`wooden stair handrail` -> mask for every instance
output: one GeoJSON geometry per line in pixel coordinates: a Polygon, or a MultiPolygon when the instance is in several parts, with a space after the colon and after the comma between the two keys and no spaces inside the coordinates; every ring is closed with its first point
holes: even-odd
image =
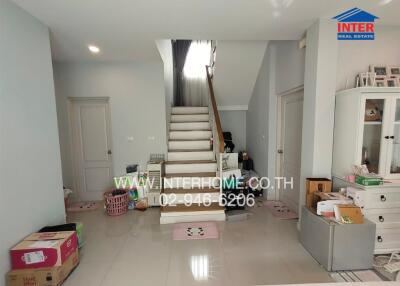
{"type": "Polygon", "coordinates": [[[220,117],[218,111],[215,97],[213,87],[212,80],[209,71],[209,67],[210,66],[206,65],[206,69],[207,79],[209,91],[210,98],[215,120],[219,142],[219,151],[220,153],[224,153],[224,139],[221,124],[220,117]]]}

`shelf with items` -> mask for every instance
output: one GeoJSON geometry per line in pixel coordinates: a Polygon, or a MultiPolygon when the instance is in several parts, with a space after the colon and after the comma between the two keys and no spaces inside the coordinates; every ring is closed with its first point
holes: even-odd
{"type": "MultiPolygon", "coordinates": [[[[367,125],[381,125],[382,123],[382,121],[365,121],[364,124],[367,125]]],[[[400,125],[400,122],[399,123],[400,125]]]]}

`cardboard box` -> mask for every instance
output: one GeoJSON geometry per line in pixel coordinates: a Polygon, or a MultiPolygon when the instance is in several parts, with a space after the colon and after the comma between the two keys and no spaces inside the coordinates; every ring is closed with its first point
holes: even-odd
{"type": "Polygon", "coordinates": [[[363,215],[360,208],[359,207],[352,204],[347,204],[349,205],[335,205],[334,209],[335,213],[335,217],[337,221],[342,223],[357,224],[363,224],[364,220],[363,215]]]}
{"type": "Polygon", "coordinates": [[[27,237],[10,250],[11,264],[13,270],[22,269],[30,269],[45,268],[57,266],[60,266],[76,251],[78,244],[77,236],[75,231],[66,231],[63,232],[34,233],[27,237]]]}
{"type": "Polygon", "coordinates": [[[316,192],[331,192],[332,186],[332,182],[330,179],[324,178],[307,178],[306,181],[306,186],[307,194],[313,193],[316,192]]]}
{"type": "Polygon", "coordinates": [[[334,210],[334,206],[340,204],[351,204],[352,200],[344,196],[337,192],[326,193],[316,192],[314,194],[314,204],[315,202],[314,208],[315,208],[318,215],[320,215],[328,217],[334,217],[335,215],[334,210]]]}
{"type": "Polygon", "coordinates": [[[7,286],[54,286],[61,285],[62,283],[69,275],[79,262],[78,248],[68,257],[68,258],[62,266],[58,266],[49,268],[32,269],[14,270],[10,271],[6,276],[7,286]]]}
{"type": "Polygon", "coordinates": [[[326,178],[307,178],[306,181],[306,206],[311,209],[316,207],[316,203],[314,197],[314,193],[317,192],[331,192],[332,186],[332,181],[326,178]]]}

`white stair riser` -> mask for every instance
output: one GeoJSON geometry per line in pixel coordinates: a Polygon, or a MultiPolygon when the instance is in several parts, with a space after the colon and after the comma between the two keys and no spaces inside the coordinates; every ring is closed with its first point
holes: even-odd
{"type": "Polygon", "coordinates": [[[201,122],[205,121],[208,122],[209,120],[209,115],[207,114],[188,114],[186,115],[171,115],[171,122],[201,122]]]}
{"type": "Polygon", "coordinates": [[[170,129],[171,131],[176,130],[205,130],[210,129],[210,123],[208,122],[186,122],[184,123],[170,123],[170,129]]]}
{"type": "Polygon", "coordinates": [[[165,167],[165,172],[166,174],[175,173],[186,173],[207,172],[216,172],[217,168],[217,164],[215,163],[201,163],[197,164],[166,164],[165,167]]]}
{"type": "Polygon", "coordinates": [[[169,145],[168,146],[170,150],[174,150],[172,149],[179,150],[208,150],[211,148],[210,141],[205,140],[203,141],[169,141],[169,145]]]}
{"type": "Polygon", "coordinates": [[[208,203],[212,202],[215,203],[219,202],[220,197],[220,193],[193,193],[189,194],[172,194],[162,195],[162,197],[166,199],[165,205],[170,205],[183,204],[191,202],[195,205],[199,202],[203,204],[204,203],[208,203]]]}
{"type": "Polygon", "coordinates": [[[184,212],[180,212],[178,216],[176,215],[167,216],[162,213],[160,219],[160,224],[168,224],[186,222],[210,221],[225,221],[226,217],[225,218],[225,213],[221,212],[215,212],[215,214],[207,214],[191,215],[187,215],[186,216],[184,212]]]}
{"type": "Polygon", "coordinates": [[[203,140],[209,140],[212,136],[212,135],[211,131],[171,131],[169,134],[169,139],[174,140],[178,139],[181,140],[194,140],[198,139],[203,140]]]}
{"type": "Polygon", "coordinates": [[[173,107],[171,111],[171,114],[202,114],[200,113],[208,114],[208,107],[173,107]]]}
{"type": "Polygon", "coordinates": [[[196,160],[213,160],[214,156],[213,151],[204,151],[202,152],[168,152],[168,160],[171,161],[177,161],[196,160]]]}
{"type": "Polygon", "coordinates": [[[201,187],[206,188],[211,187],[216,188],[219,186],[219,182],[218,178],[212,177],[197,177],[193,178],[185,177],[174,177],[172,178],[164,178],[164,188],[167,189],[175,188],[188,189],[201,187]]]}

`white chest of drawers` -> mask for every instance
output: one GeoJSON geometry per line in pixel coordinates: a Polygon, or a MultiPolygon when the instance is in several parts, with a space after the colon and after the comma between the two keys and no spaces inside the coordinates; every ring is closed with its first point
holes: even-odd
{"type": "Polygon", "coordinates": [[[340,186],[347,186],[349,191],[348,195],[353,199],[355,204],[361,208],[365,217],[376,224],[375,249],[375,254],[379,254],[390,253],[395,251],[400,252],[400,184],[391,183],[378,186],[364,186],[347,182],[343,180],[335,178],[337,180],[341,181],[340,186]]]}

